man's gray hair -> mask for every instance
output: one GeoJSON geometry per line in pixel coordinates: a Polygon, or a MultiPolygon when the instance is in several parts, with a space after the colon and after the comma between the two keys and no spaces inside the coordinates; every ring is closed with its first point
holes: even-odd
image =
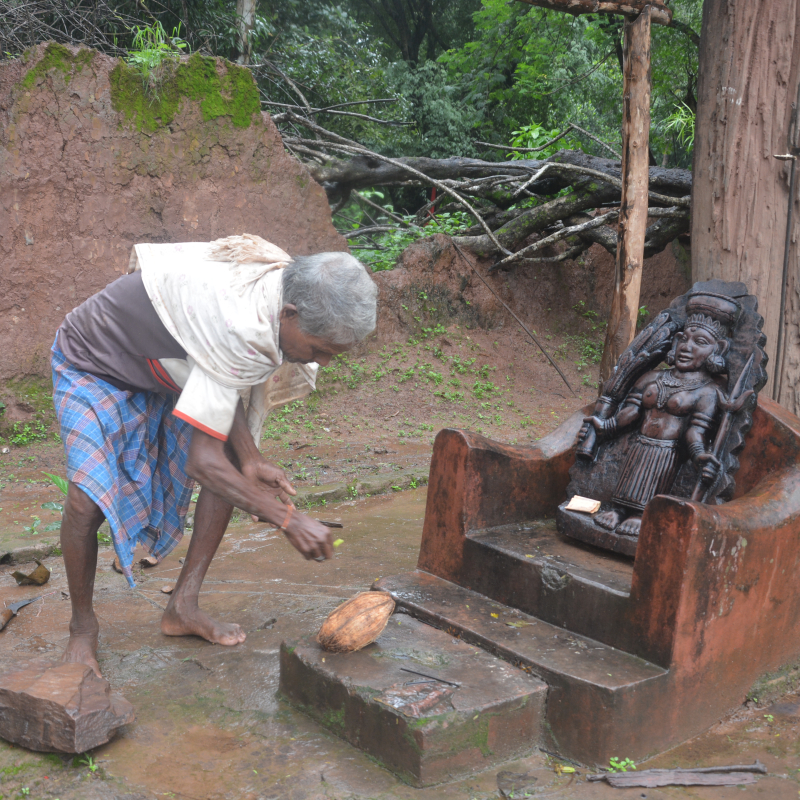
{"type": "Polygon", "coordinates": [[[299,326],[304,333],[319,337],[337,345],[351,345],[363,339],[376,328],[377,287],[364,266],[351,255],[341,252],[326,252],[307,256],[295,257],[282,272],[283,304],[293,304],[297,309],[299,326]]]}

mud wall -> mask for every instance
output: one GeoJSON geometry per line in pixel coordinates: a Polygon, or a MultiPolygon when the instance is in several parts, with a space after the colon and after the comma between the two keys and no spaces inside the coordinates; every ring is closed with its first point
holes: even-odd
{"type": "Polygon", "coordinates": [[[125,271],[134,242],[201,241],[244,232],[260,235],[294,254],[346,249],[346,242],[334,230],[324,192],[283,148],[277,129],[260,109],[259,94],[249,71],[220,60],[193,55],[148,93],[139,77],[121,62],[89,50],[69,49],[49,42],[29,51],[24,58],[0,65],[0,380],[28,374],[48,374],[48,349],[65,314],[125,271]]]}

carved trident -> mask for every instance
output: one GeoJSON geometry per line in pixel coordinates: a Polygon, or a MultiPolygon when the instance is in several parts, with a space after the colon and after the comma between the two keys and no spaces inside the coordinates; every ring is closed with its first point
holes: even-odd
{"type": "MultiPolygon", "coordinates": [[[[726,395],[717,388],[717,393],[720,406],[724,412],[710,455],[712,456],[711,460],[717,468],[721,469],[719,458],[725,448],[734,417],[753,393],[752,389],[742,390],[748,379],[756,353],[752,353],[740,375],[730,395],[726,395]]],[[[708,495],[718,479],[720,474],[713,478],[706,477],[705,467],[701,472],[691,498],[695,502],[699,501],[705,503],[708,495]]]]}

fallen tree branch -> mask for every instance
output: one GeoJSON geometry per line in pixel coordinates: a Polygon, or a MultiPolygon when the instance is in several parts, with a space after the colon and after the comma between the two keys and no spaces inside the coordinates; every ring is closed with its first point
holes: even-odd
{"type": "Polygon", "coordinates": [[[357,192],[353,193],[359,202],[362,202],[374,209],[379,211],[398,223],[399,224],[415,230],[419,230],[419,227],[407,221],[379,205],[357,192]]]}
{"type": "MultiPolygon", "coordinates": [[[[431,180],[428,176],[409,166],[383,155],[371,152],[354,142],[324,129],[309,120],[291,112],[287,112],[296,122],[309,128],[319,134],[324,134],[334,139],[334,142],[326,142],[326,146],[352,153],[363,154],[396,166],[417,177],[428,181],[448,194],[467,209],[484,229],[487,235],[499,249],[506,253],[510,254],[495,237],[493,233],[470,203],[456,192],[439,181],[431,180]]],[[[312,140],[302,143],[314,145],[316,141],[312,140]]]]}
{"type": "Polygon", "coordinates": [[[523,258],[529,253],[536,251],[573,235],[578,235],[582,232],[603,226],[610,221],[616,220],[619,216],[619,210],[614,210],[605,214],[571,226],[566,226],[561,230],[532,244],[492,265],[488,272],[491,273],[523,258]]]}
{"type": "MultiPolygon", "coordinates": [[[[309,111],[315,114],[322,113],[351,117],[384,125],[395,126],[414,126],[416,123],[410,121],[392,120],[384,120],[360,113],[337,110],[318,108],[311,108],[309,111]]],[[[301,109],[304,107],[291,104],[282,103],[268,100],[262,100],[262,104],[272,106],[294,109],[301,109]]],[[[284,120],[284,114],[277,114],[272,116],[272,121],[278,124],[284,120]]]]}
{"type": "Polygon", "coordinates": [[[490,148],[511,152],[530,153],[539,152],[562,138],[572,130],[578,131],[608,150],[619,159],[621,159],[621,154],[598,137],[573,123],[569,123],[568,127],[556,137],[545,144],[535,148],[530,148],[499,145],[481,141],[474,141],[473,144],[490,148]]]}
{"type": "MultiPolygon", "coordinates": [[[[362,147],[361,154],[349,160],[329,158],[324,165],[313,164],[308,166],[312,177],[325,188],[330,198],[339,194],[344,186],[359,189],[395,185],[408,179],[408,166],[427,177],[420,185],[431,185],[432,180],[472,180],[504,177],[510,181],[526,181],[546,164],[553,164],[556,169],[551,169],[530,188],[538,195],[553,194],[575,183],[576,174],[569,166],[594,170],[590,175],[606,180],[617,188],[620,184],[621,167],[618,161],[588,155],[580,151],[560,151],[545,160],[530,159],[502,162],[493,162],[461,157],[434,159],[419,157],[403,157],[386,161],[362,147]]],[[[691,193],[691,172],[687,170],[650,167],[649,182],[653,198],[670,206],[676,204],[676,197],[685,197],[691,193]]],[[[288,136],[287,141],[292,144],[292,138],[288,136]]]]}
{"type": "Polygon", "coordinates": [[[375,225],[370,227],[360,228],[346,232],[340,232],[342,236],[346,239],[354,238],[355,237],[377,233],[383,233],[397,230],[396,226],[375,225]]]}
{"type": "MultiPolygon", "coordinates": [[[[514,247],[532,234],[543,230],[556,222],[579,212],[595,208],[612,199],[616,189],[607,185],[591,188],[584,185],[578,187],[569,195],[558,197],[542,205],[526,210],[518,216],[512,219],[495,231],[497,238],[508,248],[514,247]]],[[[487,236],[457,236],[457,244],[483,257],[494,256],[498,251],[487,236]]]]}

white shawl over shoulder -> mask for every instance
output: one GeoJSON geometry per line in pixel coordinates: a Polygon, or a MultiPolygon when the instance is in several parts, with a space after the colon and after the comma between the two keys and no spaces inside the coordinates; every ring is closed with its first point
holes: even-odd
{"type": "Polygon", "coordinates": [[[291,259],[283,250],[259,237],[245,234],[208,243],[136,244],[131,255],[129,271],[141,270],[144,286],[159,317],[167,329],[206,374],[220,384],[249,395],[247,414],[248,426],[258,444],[264,420],[271,408],[301,397],[314,389],[318,364],[284,364],[279,346],[279,315],[283,304],[281,271],[291,259]]]}

